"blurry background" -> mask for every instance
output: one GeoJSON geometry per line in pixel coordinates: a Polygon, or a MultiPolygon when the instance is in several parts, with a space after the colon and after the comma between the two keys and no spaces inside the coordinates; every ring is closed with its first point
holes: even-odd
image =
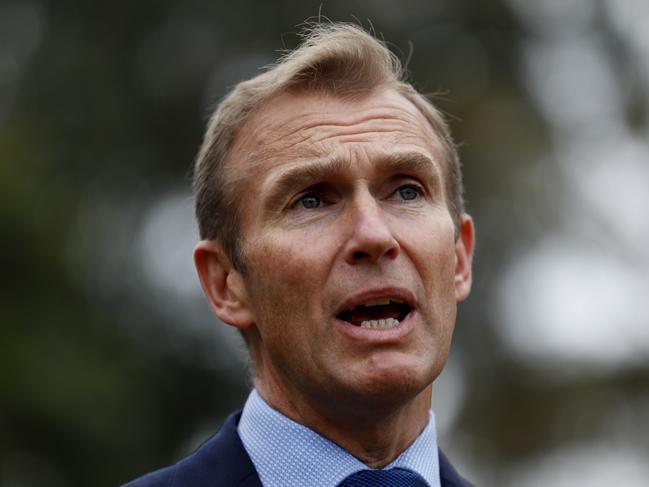
{"type": "Polygon", "coordinates": [[[434,399],[442,445],[462,473],[480,486],[649,486],[649,101],[649,3],[644,0],[519,0],[221,1],[97,2],[2,0],[0,4],[0,208],[2,288],[0,298],[0,486],[111,486],[180,458],[216,430],[228,413],[242,404],[248,391],[245,353],[238,337],[212,317],[194,274],[191,253],[196,238],[189,173],[210,110],[235,82],[252,75],[297,42],[296,25],[319,10],[332,19],[371,24],[405,60],[409,55],[413,82],[424,92],[443,92],[436,102],[448,115],[463,158],[469,210],[477,221],[478,241],[473,295],[461,308],[451,361],[435,387],[434,399]]]}

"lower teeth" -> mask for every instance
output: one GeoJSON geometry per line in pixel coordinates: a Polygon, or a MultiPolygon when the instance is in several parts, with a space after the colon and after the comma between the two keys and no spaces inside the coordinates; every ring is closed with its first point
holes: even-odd
{"type": "Polygon", "coordinates": [[[393,318],[386,318],[388,319],[372,320],[366,320],[362,322],[360,326],[363,328],[384,329],[391,328],[399,324],[399,321],[393,318]]]}

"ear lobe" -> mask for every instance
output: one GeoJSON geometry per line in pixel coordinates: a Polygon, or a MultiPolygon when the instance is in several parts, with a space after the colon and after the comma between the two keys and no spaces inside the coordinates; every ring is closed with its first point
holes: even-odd
{"type": "Polygon", "coordinates": [[[472,262],[474,249],[475,235],[474,225],[472,219],[467,213],[462,216],[458,237],[455,244],[456,263],[455,270],[455,294],[456,302],[460,302],[467,298],[470,292],[472,281],[472,262]]]}
{"type": "Polygon", "coordinates": [[[217,241],[211,240],[201,240],[194,249],[194,262],[203,289],[214,312],[223,322],[240,329],[248,328],[254,324],[254,318],[250,307],[245,284],[241,275],[233,266],[225,251],[217,241]]]}

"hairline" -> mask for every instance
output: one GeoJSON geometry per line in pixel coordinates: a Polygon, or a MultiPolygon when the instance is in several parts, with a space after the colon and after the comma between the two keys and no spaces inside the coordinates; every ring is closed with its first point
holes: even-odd
{"type": "Polygon", "coordinates": [[[416,107],[436,136],[431,142],[441,163],[447,206],[455,225],[457,233],[464,209],[462,195],[463,189],[459,159],[444,117],[428,98],[421,94],[405,79],[403,67],[396,56],[387,48],[386,44],[354,24],[337,23],[308,24],[302,34],[304,41],[299,48],[287,54],[265,72],[238,84],[218,105],[210,120],[195,166],[194,186],[196,197],[196,212],[201,238],[219,241],[236,268],[244,266],[241,251],[241,208],[237,203],[242,193],[232,183],[233,150],[235,141],[251,118],[262,110],[265,104],[283,93],[295,90],[327,93],[331,96],[343,99],[363,98],[381,86],[393,89],[416,107]]]}

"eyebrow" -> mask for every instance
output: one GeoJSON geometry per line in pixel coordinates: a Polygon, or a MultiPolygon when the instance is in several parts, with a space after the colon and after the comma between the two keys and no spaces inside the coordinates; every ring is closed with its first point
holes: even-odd
{"type": "MultiPolygon", "coordinates": [[[[355,164],[352,160],[343,157],[335,156],[307,160],[300,164],[284,171],[271,182],[271,188],[264,205],[268,208],[274,208],[282,203],[288,193],[293,192],[297,188],[301,190],[322,182],[334,179],[340,175],[351,170],[355,164]]],[[[430,157],[422,153],[413,151],[388,154],[379,158],[374,165],[374,170],[378,173],[409,174],[421,176],[437,190],[441,184],[441,177],[439,165],[434,162],[430,157]]]]}

